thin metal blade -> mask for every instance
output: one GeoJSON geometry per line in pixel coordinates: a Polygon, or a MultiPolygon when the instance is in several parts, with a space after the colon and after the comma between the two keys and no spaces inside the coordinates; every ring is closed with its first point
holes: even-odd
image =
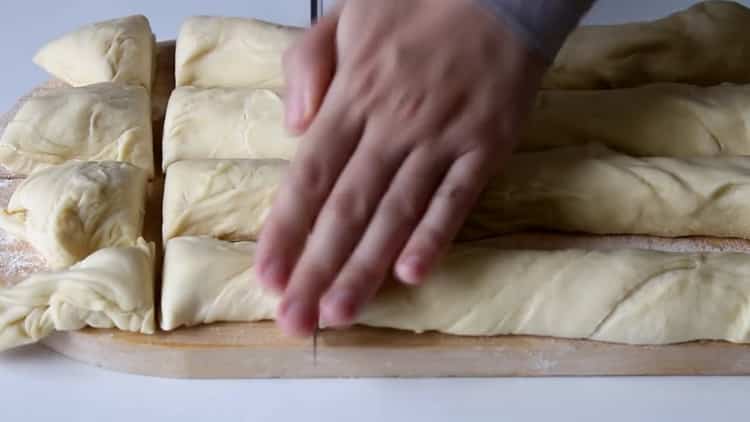
{"type": "Polygon", "coordinates": [[[318,337],[320,329],[319,330],[319,325],[316,325],[316,327],[313,336],[313,365],[317,367],[317,355],[318,337]]]}
{"type": "Polygon", "coordinates": [[[319,0],[310,0],[310,24],[313,25],[318,20],[320,7],[319,0]]]}

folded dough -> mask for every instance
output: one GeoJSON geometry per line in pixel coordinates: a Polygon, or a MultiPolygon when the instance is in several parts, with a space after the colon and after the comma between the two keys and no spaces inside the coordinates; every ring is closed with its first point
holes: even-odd
{"type": "Polygon", "coordinates": [[[590,145],[583,147],[571,147],[537,153],[517,154],[504,166],[502,175],[491,181],[470,215],[464,229],[464,237],[486,236],[533,228],[601,234],[645,234],[669,237],[701,235],[723,237],[750,238],[750,157],[697,158],[693,159],[663,158],[637,158],[613,152],[599,145],[590,145]]]}
{"type": "Polygon", "coordinates": [[[145,210],[146,174],[138,168],[125,162],[71,162],[34,173],[19,186],[12,196],[6,210],[0,212],[0,228],[21,239],[27,241],[42,254],[51,268],[58,269],[70,266],[99,249],[109,247],[132,246],[141,235],[145,210]]]}
{"type": "Polygon", "coordinates": [[[64,87],[50,90],[28,99],[7,126],[0,139],[0,163],[16,174],[28,175],[35,171],[72,160],[95,161],[111,160],[128,162],[145,170],[150,178],[154,173],[153,140],[149,94],[143,87],[123,85],[116,83],[103,83],[77,88],[64,87]]]}
{"type": "Polygon", "coordinates": [[[156,43],[147,18],[141,15],[137,15],[96,23],[82,27],[44,46],[34,57],[34,62],[56,77],[73,86],[81,86],[110,81],[142,86],[150,91],[155,67],[156,43]]]}
{"type": "Polygon", "coordinates": [[[180,87],[173,92],[168,105],[164,129],[163,152],[163,166],[165,170],[171,164],[180,160],[199,159],[263,159],[268,158],[291,159],[296,151],[297,141],[286,133],[283,123],[283,104],[280,96],[270,90],[238,89],[202,89],[191,87],[180,87]]]}
{"type": "Polygon", "coordinates": [[[274,160],[192,160],[177,162],[170,167],[166,177],[163,208],[163,236],[164,242],[174,237],[194,235],[208,235],[215,238],[230,240],[255,240],[268,213],[278,185],[286,167],[285,162],[274,160]]]}
{"type": "MultiPolygon", "coordinates": [[[[395,283],[388,285],[365,310],[358,323],[365,325],[395,328],[419,332],[433,330],[451,334],[476,336],[516,334],[592,339],[602,341],[638,344],[662,344],[704,339],[749,342],[748,305],[750,301],[750,257],[744,254],[681,254],[636,250],[589,251],[576,249],[556,251],[506,250],[496,247],[490,242],[455,245],[422,287],[412,288],[395,283]]],[[[255,279],[253,268],[254,244],[248,242],[235,244],[204,237],[171,238],[166,248],[161,327],[168,331],[180,326],[226,321],[255,321],[274,318],[277,299],[262,289],[255,279]]]]}
{"type": "Polygon", "coordinates": [[[520,145],[522,151],[531,151],[569,145],[599,142],[619,151],[640,156],[690,157],[724,155],[750,155],[750,85],[722,85],[711,87],[701,87],[679,84],[662,83],[627,89],[603,90],[541,91],[537,98],[536,105],[524,128],[520,145]]]}
{"type": "Polygon", "coordinates": [[[182,25],[177,41],[176,58],[176,86],[220,87],[277,88],[283,87],[282,57],[284,52],[295,40],[300,33],[300,29],[280,26],[248,18],[234,18],[201,16],[188,18],[182,25]]]}
{"type": "MultiPolygon", "coordinates": [[[[597,144],[556,149],[542,152],[515,154],[504,166],[500,175],[492,179],[470,215],[461,235],[463,240],[481,238],[534,228],[600,234],[639,234],[672,237],[704,235],[708,236],[750,238],[750,157],[680,158],[636,158],[615,152],[597,144]]],[[[256,163],[233,162],[222,165],[208,161],[198,165],[182,164],[166,184],[164,239],[185,235],[206,235],[231,240],[255,240],[272,201],[273,194],[287,167],[283,161],[263,161],[256,163]],[[241,203],[252,212],[246,215],[231,211],[230,203],[241,203]],[[189,178],[192,172],[199,176],[195,179],[189,178]]]]}
{"type": "Polygon", "coordinates": [[[563,46],[543,82],[543,87],[550,89],[596,89],[630,87],[655,82],[676,82],[700,85],[711,85],[723,82],[750,83],[750,49],[746,48],[750,40],[750,33],[746,30],[750,24],[750,10],[733,1],[706,1],[662,19],[649,22],[631,23],[618,25],[581,27],[573,32],[563,46]]]}
{"type": "Polygon", "coordinates": [[[153,288],[154,284],[154,247],[140,238],[134,246],[100,249],[70,268],[56,272],[35,273],[14,287],[0,288],[0,351],[38,341],[56,331],[78,330],[86,326],[98,328],[114,328],[152,335],[155,329],[153,288]]]}

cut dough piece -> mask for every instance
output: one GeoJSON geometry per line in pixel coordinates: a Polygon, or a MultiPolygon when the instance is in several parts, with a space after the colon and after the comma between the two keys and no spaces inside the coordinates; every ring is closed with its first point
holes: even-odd
{"type": "Polygon", "coordinates": [[[485,236],[532,228],[604,234],[645,234],[669,237],[701,235],[723,237],[750,238],[750,157],[697,158],[693,159],[661,158],[636,158],[613,152],[599,145],[590,145],[583,147],[571,147],[537,153],[516,154],[503,169],[503,175],[492,180],[469,217],[464,233],[466,237],[485,236]]]}
{"type": "Polygon", "coordinates": [[[163,211],[163,241],[180,236],[206,235],[216,238],[228,240],[254,240],[258,237],[262,223],[268,214],[276,189],[286,168],[285,162],[258,160],[197,160],[177,162],[170,167],[166,178],[163,211]]]}
{"type": "Polygon", "coordinates": [[[37,172],[25,180],[13,194],[6,210],[0,212],[0,228],[7,231],[12,235],[28,242],[43,255],[52,269],[64,268],[77,262],[99,249],[109,247],[132,246],[141,235],[144,218],[147,180],[145,172],[127,163],[106,162],[72,162],[37,172]]]}
{"type": "Polygon", "coordinates": [[[49,43],[40,50],[34,58],[34,62],[56,77],[73,86],[81,86],[105,82],[117,82],[134,85],[141,85],[150,91],[155,69],[156,43],[147,18],[141,15],[137,15],[88,25],[49,43]]]}
{"type": "Polygon", "coordinates": [[[641,156],[690,157],[724,155],[750,155],[750,85],[724,85],[709,87],[664,83],[629,89],[564,91],[554,90],[540,92],[534,110],[524,128],[520,148],[525,151],[547,149],[560,146],[598,142],[625,153],[641,156]]]}
{"type": "Polygon", "coordinates": [[[154,247],[140,238],[135,246],[101,249],[68,269],[57,272],[36,273],[13,287],[0,288],[0,351],[36,342],[56,331],[78,330],[86,326],[98,328],[115,328],[152,335],[155,330],[154,305],[154,247]]]}
{"type": "MultiPolygon", "coordinates": [[[[749,307],[750,299],[750,256],[743,254],[685,254],[632,250],[590,251],[576,249],[557,251],[505,250],[493,246],[491,242],[455,245],[422,287],[412,288],[396,283],[389,284],[364,311],[359,324],[423,332],[432,330],[459,335],[532,335],[592,339],[602,341],[637,344],[663,344],[705,339],[750,342],[749,307]]],[[[209,238],[173,238],[167,243],[162,302],[162,329],[170,330],[180,326],[226,321],[255,321],[274,318],[278,299],[263,290],[255,278],[253,267],[254,243],[233,244],[209,238]]]]}
{"type": "Polygon", "coordinates": [[[659,20],[618,25],[582,27],[574,31],[563,46],[543,82],[543,87],[549,89],[597,89],[630,87],[656,82],[677,82],[698,85],[712,85],[724,82],[750,83],[750,33],[746,30],[750,25],[750,10],[733,1],[707,1],[659,20]]]}
{"type": "Polygon", "coordinates": [[[161,329],[171,330],[184,325],[194,325],[225,321],[255,321],[272,318],[275,313],[276,299],[262,290],[257,283],[253,267],[255,244],[250,242],[233,243],[205,237],[181,237],[168,240],[165,250],[161,305],[161,329]]]}
{"type": "Polygon", "coordinates": [[[86,161],[121,161],[128,162],[145,170],[150,178],[154,173],[153,140],[149,94],[143,87],[109,83],[103,83],[77,88],[59,88],[50,90],[28,99],[7,126],[0,139],[0,163],[16,174],[27,175],[35,171],[76,159],[86,161]]]}
{"type": "MultiPolygon", "coordinates": [[[[598,144],[562,148],[536,153],[515,154],[503,167],[503,173],[492,180],[469,217],[461,236],[463,240],[487,237],[534,228],[600,234],[642,234],[668,237],[703,236],[750,238],[750,157],[731,157],[686,159],[676,158],[637,158],[614,152],[598,144]]],[[[202,195],[201,185],[187,178],[189,164],[181,168],[181,189],[167,195],[170,210],[165,209],[165,220],[171,220],[165,233],[165,239],[182,234],[218,236],[233,240],[252,240],[268,211],[273,194],[281,177],[271,174],[284,172],[286,163],[267,161],[262,163],[263,173],[251,164],[232,167],[232,179],[244,182],[232,184],[228,179],[214,184],[217,191],[226,192],[252,206],[252,214],[245,219],[229,217],[223,222],[218,222],[227,211],[206,211],[193,199],[202,195]],[[177,196],[194,189],[187,200],[180,200],[177,196]],[[209,228],[215,224],[225,224],[220,228],[209,228]],[[188,202],[193,202],[192,211],[188,211],[188,202]],[[185,211],[188,218],[181,216],[180,211],[185,211]],[[245,180],[258,177],[258,181],[245,180]]]]}
{"type": "Polygon", "coordinates": [[[283,122],[283,102],[275,92],[268,90],[238,89],[202,89],[190,87],[182,87],[175,90],[170,99],[165,122],[163,146],[163,169],[176,161],[195,159],[292,159],[298,142],[286,132],[283,122]]]}
{"type": "Polygon", "coordinates": [[[282,56],[286,49],[290,47],[302,31],[301,29],[281,26],[247,18],[236,18],[199,16],[189,18],[183,23],[177,40],[176,59],[176,86],[193,86],[209,88],[215,87],[278,88],[283,87],[282,56]]]}

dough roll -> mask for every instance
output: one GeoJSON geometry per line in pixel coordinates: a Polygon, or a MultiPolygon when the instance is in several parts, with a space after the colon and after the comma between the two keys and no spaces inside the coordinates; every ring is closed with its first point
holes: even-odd
{"type": "Polygon", "coordinates": [[[166,177],[163,207],[163,241],[180,236],[204,235],[227,240],[239,240],[256,239],[272,204],[272,200],[286,167],[286,163],[278,160],[195,160],[177,162],[170,167],[166,177]]]}
{"type": "Polygon", "coordinates": [[[599,142],[619,151],[638,156],[690,157],[725,155],[750,155],[750,86],[725,84],[711,87],[701,87],[682,84],[660,83],[630,89],[565,91],[559,90],[540,91],[535,107],[524,127],[519,148],[523,151],[543,150],[563,146],[599,142]]]}
{"type": "Polygon", "coordinates": [[[285,27],[247,18],[233,18],[200,16],[188,18],[183,24],[178,37],[176,51],[176,80],[177,86],[253,88],[279,88],[283,86],[282,55],[288,49],[303,30],[297,28],[285,27]]]}
{"type": "MultiPolygon", "coordinates": [[[[532,335],[587,339],[632,344],[662,344],[701,340],[750,341],[748,310],[750,299],[750,256],[736,253],[704,254],[681,254],[636,250],[591,251],[574,249],[557,251],[507,250],[494,247],[491,242],[456,245],[422,287],[411,288],[395,283],[388,285],[365,310],[358,322],[363,325],[394,328],[418,332],[432,331],[471,336],[504,335],[532,335]]],[[[256,321],[274,318],[277,299],[262,289],[255,278],[253,267],[254,243],[230,243],[208,238],[185,237],[169,240],[166,249],[161,323],[163,329],[222,321],[256,321]]]]}
{"type": "Polygon", "coordinates": [[[177,161],[196,159],[263,159],[268,158],[291,159],[296,151],[296,140],[287,133],[283,123],[283,103],[278,94],[270,90],[238,89],[226,89],[222,88],[204,89],[189,87],[180,87],[173,92],[170,99],[165,120],[163,147],[163,167],[165,171],[169,165],[177,161]]]}
{"type": "Polygon", "coordinates": [[[613,152],[599,145],[592,144],[584,147],[572,147],[536,153],[516,154],[502,170],[502,174],[491,181],[468,219],[463,232],[464,237],[482,237],[532,228],[598,234],[642,234],[668,237],[703,236],[750,238],[750,157],[701,158],[691,159],[665,158],[637,158],[613,152]]]}
{"type": "Polygon", "coordinates": [[[124,84],[139,85],[150,91],[155,71],[156,43],[148,19],[141,15],[136,15],[100,22],[84,26],[45,45],[34,57],[34,62],[52,75],[73,86],[83,86],[105,82],[119,82],[124,84]]]}
{"type": "Polygon", "coordinates": [[[706,1],[656,21],[603,26],[583,26],[574,31],[563,46],[543,81],[543,89],[599,89],[631,87],[656,82],[677,82],[698,85],[712,85],[723,82],[750,83],[750,34],[747,30],[750,25],[750,10],[734,1],[706,1]]]}
{"type": "Polygon", "coordinates": [[[154,304],[154,246],[141,239],[132,247],[101,249],[68,269],[56,272],[43,272],[34,274],[15,286],[0,289],[0,351],[36,342],[56,331],[78,330],[86,326],[98,328],[116,328],[123,330],[151,334],[155,331],[154,304]]]}
{"type": "Polygon", "coordinates": [[[21,184],[12,195],[6,209],[0,212],[0,228],[17,238],[27,241],[45,258],[50,268],[59,269],[72,265],[100,248],[132,246],[142,234],[145,206],[147,181],[145,172],[127,163],[115,162],[71,162],[34,173],[21,184]]]}
{"type": "Polygon", "coordinates": [[[102,83],[79,88],[62,88],[52,89],[27,100],[8,124],[0,139],[0,163],[15,174],[26,175],[45,168],[72,160],[93,161],[121,161],[130,163],[144,170],[152,178],[154,173],[153,137],[149,94],[144,88],[113,83],[102,83]]]}
{"type": "MultiPolygon", "coordinates": [[[[750,238],[750,157],[694,158],[637,158],[614,152],[600,145],[593,144],[532,153],[516,154],[504,166],[501,173],[492,180],[469,217],[461,235],[464,240],[532,229],[539,229],[600,234],[638,234],[668,237],[699,236],[750,238]]],[[[206,162],[199,163],[185,162],[174,175],[168,175],[164,207],[164,238],[191,235],[205,235],[228,240],[255,240],[271,205],[273,194],[287,166],[282,161],[206,162]],[[231,204],[240,204],[251,213],[244,214],[228,211],[231,204]],[[197,179],[188,179],[194,173],[197,179]]]]}

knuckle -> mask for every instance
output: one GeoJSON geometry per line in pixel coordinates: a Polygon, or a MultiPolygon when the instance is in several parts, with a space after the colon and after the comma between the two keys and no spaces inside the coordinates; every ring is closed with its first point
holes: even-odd
{"type": "Polygon", "coordinates": [[[370,211],[367,199],[357,192],[350,190],[346,190],[332,194],[328,201],[327,206],[336,220],[348,227],[364,225],[369,217],[370,211]]]}
{"type": "Polygon", "coordinates": [[[472,205],[473,196],[476,189],[468,183],[455,183],[447,183],[440,187],[436,193],[436,198],[447,203],[452,207],[464,207],[472,205]]]}
{"type": "Polygon", "coordinates": [[[326,196],[330,188],[330,176],[325,163],[315,159],[308,159],[301,162],[296,166],[294,171],[291,176],[290,182],[292,189],[296,195],[309,200],[318,201],[322,201],[326,196]]]}
{"type": "Polygon", "coordinates": [[[346,283],[349,288],[355,290],[363,289],[373,284],[377,284],[383,276],[379,265],[374,260],[361,258],[353,256],[350,260],[346,273],[346,283]]]}
{"type": "Polygon", "coordinates": [[[384,200],[383,206],[386,214],[405,225],[412,225],[417,223],[423,214],[423,207],[414,200],[404,193],[392,194],[389,198],[384,200]]]}
{"type": "Polygon", "coordinates": [[[417,232],[415,236],[416,245],[414,248],[423,256],[431,256],[437,253],[442,247],[450,242],[451,238],[445,229],[438,228],[431,225],[426,225],[417,232]]]}

